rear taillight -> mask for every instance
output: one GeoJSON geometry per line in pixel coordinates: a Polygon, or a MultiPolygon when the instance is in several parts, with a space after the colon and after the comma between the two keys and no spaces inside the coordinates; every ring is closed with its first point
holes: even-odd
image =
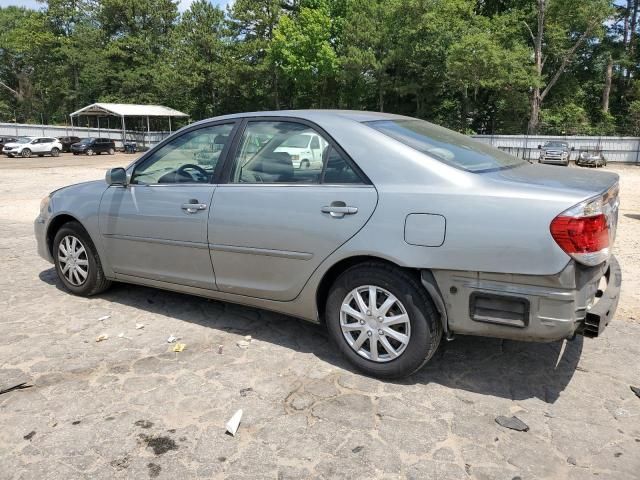
{"type": "Polygon", "coordinates": [[[569,255],[580,263],[591,266],[600,264],[609,257],[611,244],[613,243],[613,235],[611,230],[612,222],[617,214],[617,197],[611,205],[606,197],[602,197],[583,202],[560,214],[551,222],[550,229],[551,235],[560,247],[569,255]]]}

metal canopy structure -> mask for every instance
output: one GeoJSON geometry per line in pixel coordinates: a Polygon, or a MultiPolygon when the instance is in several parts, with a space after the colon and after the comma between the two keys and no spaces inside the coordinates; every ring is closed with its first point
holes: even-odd
{"type": "Polygon", "coordinates": [[[169,122],[169,132],[171,132],[171,118],[176,117],[188,117],[189,115],[171,108],[159,105],[128,104],[106,103],[94,103],[76,111],[70,114],[72,128],[73,126],[73,117],[86,116],[101,117],[108,116],[115,116],[121,118],[122,131],[124,144],[126,140],[126,117],[146,117],[147,129],[147,133],[150,133],[150,126],[149,117],[161,117],[168,118],[169,122]]]}

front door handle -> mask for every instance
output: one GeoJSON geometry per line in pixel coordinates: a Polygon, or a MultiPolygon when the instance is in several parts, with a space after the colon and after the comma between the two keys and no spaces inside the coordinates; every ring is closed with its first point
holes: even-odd
{"type": "Polygon", "coordinates": [[[321,209],[322,213],[326,213],[330,214],[334,218],[341,218],[347,215],[352,215],[358,213],[358,207],[348,206],[343,202],[341,201],[331,202],[331,205],[327,206],[323,206],[321,209]]]}
{"type": "Polygon", "coordinates": [[[181,208],[187,212],[188,213],[196,213],[197,211],[204,210],[207,208],[207,204],[201,203],[198,202],[198,200],[192,199],[187,203],[183,204],[181,208]]]}

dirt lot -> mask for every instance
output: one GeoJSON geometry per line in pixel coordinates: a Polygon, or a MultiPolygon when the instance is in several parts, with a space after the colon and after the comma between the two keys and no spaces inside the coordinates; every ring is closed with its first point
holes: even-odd
{"type": "Polygon", "coordinates": [[[275,314],[142,287],[118,285],[105,294],[88,300],[64,293],[51,266],[36,256],[32,225],[41,198],[51,190],[70,183],[101,177],[109,166],[126,165],[135,157],[121,155],[113,156],[0,160],[0,326],[0,389],[24,381],[33,387],[0,395],[0,478],[293,478],[534,479],[640,479],[640,401],[628,387],[640,383],[640,167],[609,167],[621,175],[622,203],[616,251],[623,270],[623,293],[617,317],[601,338],[541,345],[461,336],[442,347],[426,369],[405,382],[382,382],[357,375],[335,354],[321,328],[275,314]],[[530,425],[527,433],[504,429],[493,421],[497,415],[515,415],[530,425]],[[237,437],[224,434],[224,423],[239,407],[245,412],[237,437]],[[165,340],[172,334],[188,345],[182,353],[174,353],[165,340]],[[236,345],[247,334],[254,338],[246,350],[236,345]],[[109,339],[96,344],[95,338],[108,333],[109,339]]]}

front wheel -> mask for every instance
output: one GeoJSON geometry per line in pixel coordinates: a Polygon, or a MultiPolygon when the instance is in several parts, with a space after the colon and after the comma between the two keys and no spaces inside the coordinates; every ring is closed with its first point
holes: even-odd
{"type": "Polygon", "coordinates": [[[51,153],[50,151],[51,156],[56,157],[58,157],[60,153],[60,150],[57,148],[52,148],[51,153]]]}
{"type": "Polygon", "coordinates": [[[86,152],[87,155],[90,156],[94,155],[94,150],[90,149],[87,149],[86,152]]]}
{"type": "Polygon", "coordinates": [[[30,149],[26,148],[24,148],[21,153],[21,156],[24,158],[30,158],[32,155],[32,153],[30,149]]]}
{"type": "Polygon", "coordinates": [[[58,276],[68,290],[77,295],[88,296],[98,294],[110,287],[111,281],[105,278],[100,259],[96,249],[85,229],[77,222],[68,222],[62,226],[55,236],[53,244],[53,253],[55,266],[58,276]]]}
{"type": "Polygon", "coordinates": [[[399,378],[408,376],[420,369],[433,355],[437,349],[442,335],[442,328],[439,317],[427,292],[414,275],[397,267],[372,262],[358,265],[347,270],[336,280],[329,293],[326,306],[326,322],[331,337],[346,358],[366,374],[381,378],[399,378]]]}
{"type": "Polygon", "coordinates": [[[114,155],[115,153],[115,149],[113,148],[109,148],[108,153],[110,155],[114,155]]]}

